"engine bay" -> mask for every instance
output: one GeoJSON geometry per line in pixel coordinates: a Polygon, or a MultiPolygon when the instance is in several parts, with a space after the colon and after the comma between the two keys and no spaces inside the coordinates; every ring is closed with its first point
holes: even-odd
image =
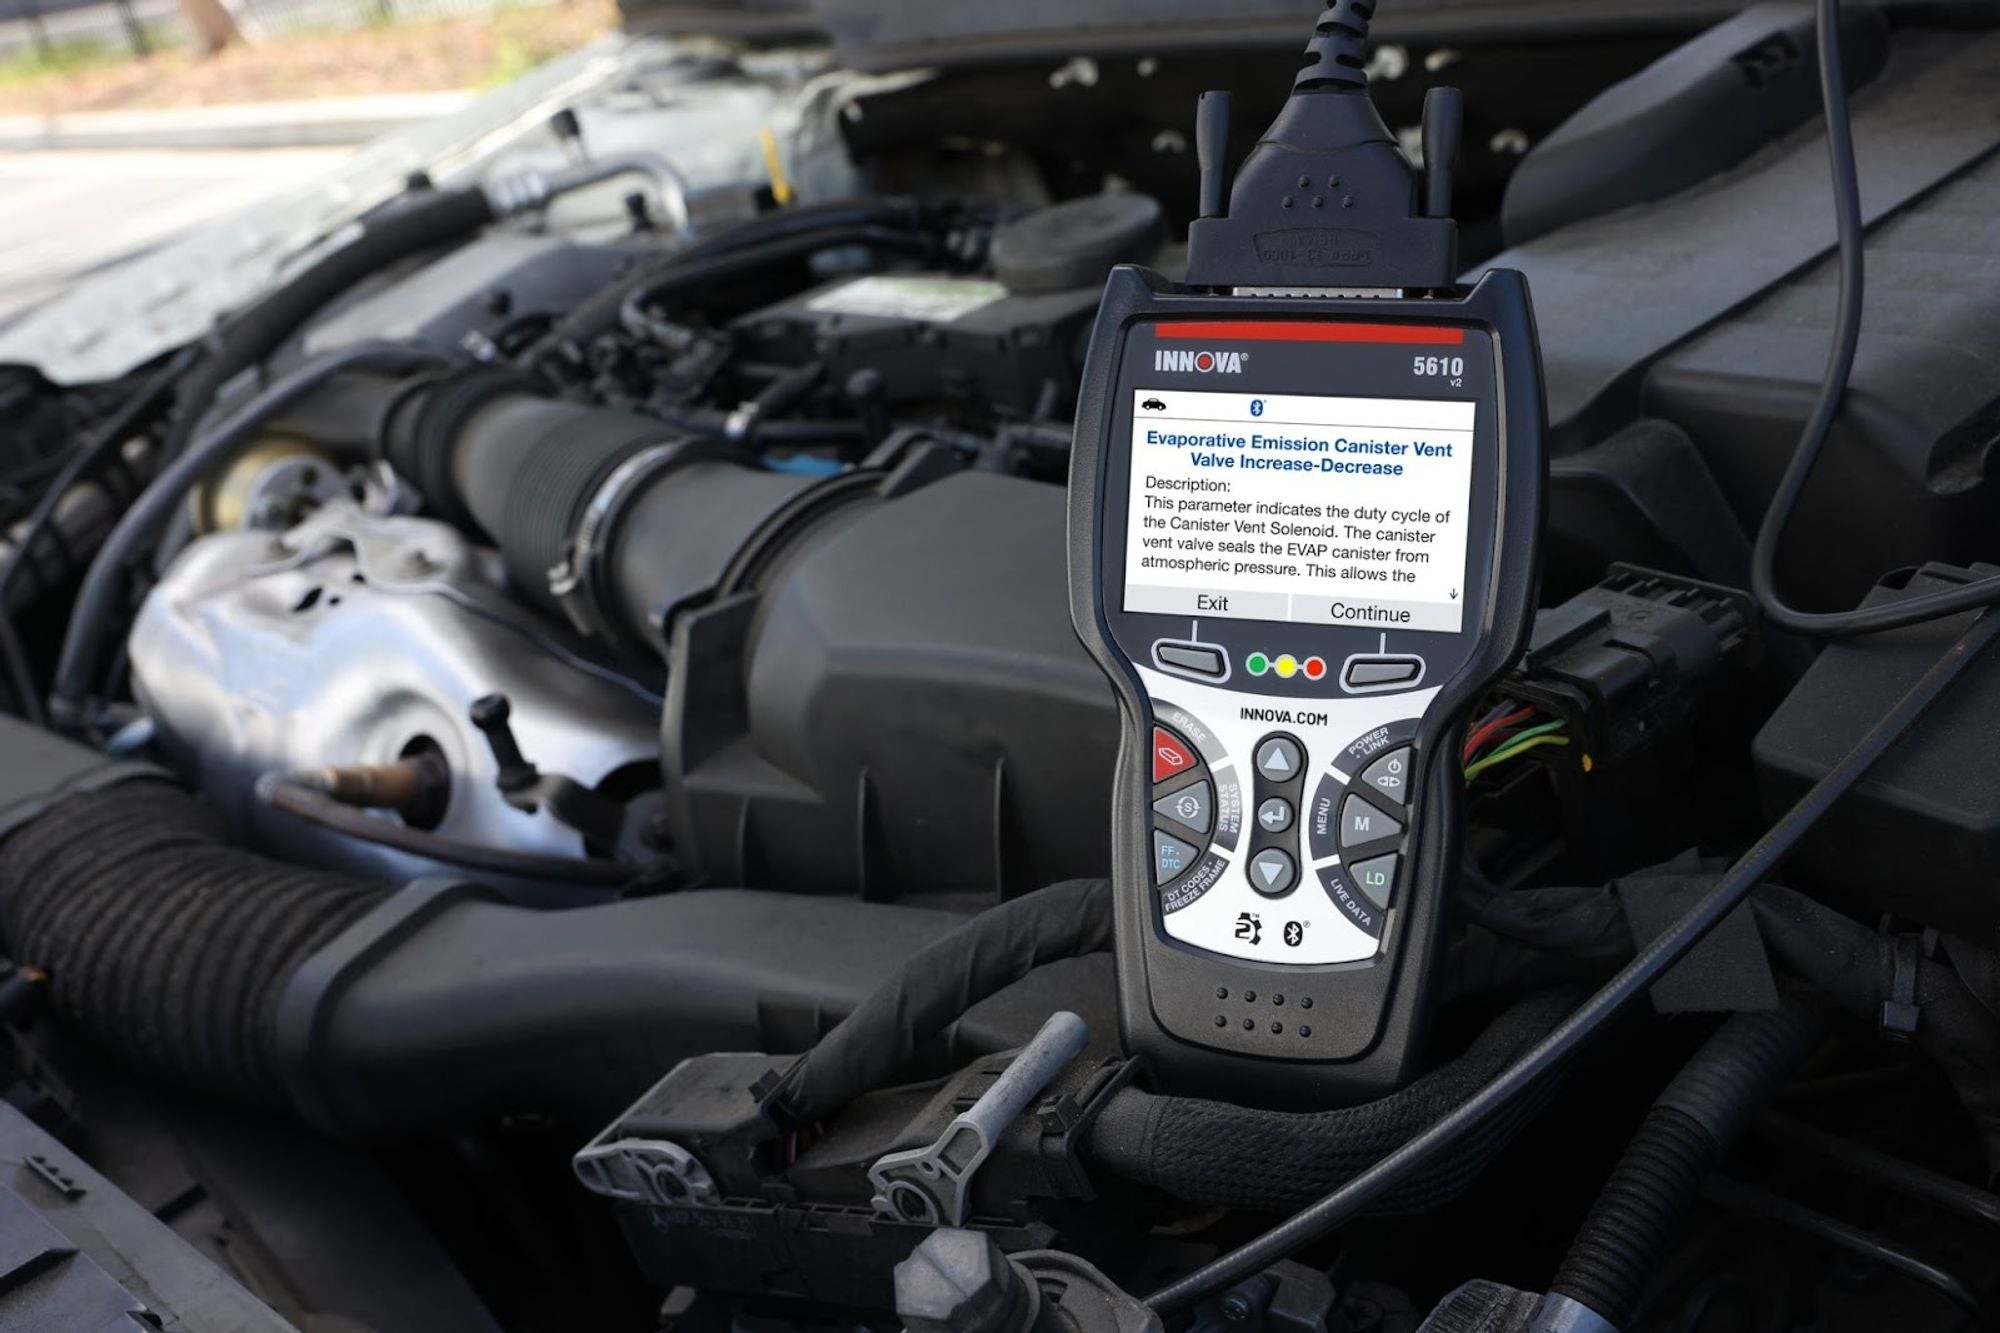
{"type": "MultiPolygon", "coordinates": [[[[315,236],[198,337],[95,296],[0,329],[1,981],[11,1208],[93,1263],[86,1296],[0,1288],[30,1328],[145,1310],[162,1328],[994,1333],[1036,1327],[1314,1332],[1975,1329],[1994,1321],[2000,1156],[2000,666],[1979,656],[2000,500],[2000,27],[1978,7],[1897,2],[1665,8],[1382,4],[1328,9],[1408,170],[1423,170],[1428,94],[1458,88],[1457,269],[1525,278],[1546,388],[1547,465],[1526,640],[1447,740],[1457,841],[1424,983],[1431,1021],[1410,1075],[1363,1099],[1188,1095],[1123,1041],[1110,883],[1122,702],[1072,625],[1071,465],[1107,276],[1135,264],[1187,286],[1209,148],[1240,163],[1286,106],[1308,13],[1125,1],[1083,18],[948,14],[919,34],[898,7],[839,0],[808,26],[670,21],[481,159],[443,160],[315,236]],[[1218,143],[1198,145],[1197,98],[1225,87],[1235,100],[1218,143]],[[1592,1041],[1527,1066],[1621,984],[1592,1041]],[[1304,1220],[1406,1154],[1334,1227],[1304,1220]],[[1829,123],[1851,137],[1853,220],[1845,224],[1829,123]]],[[[1216,988],[1215,1026],[1308,1037],[1332,1007],[1282,980],[1216,988]]],[[[1283,197],[1332,248],[1374,199],[1323,171],[1283,197]]],[[[1327,662],[1272,650],[1244,670],[1316,683],[1327,662]]]]}

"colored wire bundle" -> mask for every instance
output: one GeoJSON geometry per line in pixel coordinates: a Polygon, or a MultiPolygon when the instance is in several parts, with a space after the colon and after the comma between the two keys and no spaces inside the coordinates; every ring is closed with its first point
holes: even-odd
{"type": "Polygon", "coordinates": [[[1463,748],[1461,762],[1465,765],[1464,776],[1469,780],[1494,767],[1529,751],[1546,746],[1565,747],[1571,744],[1570,738],[1559,734],[1567,724],[1561,719],[1535,723],[1539,710],[1533,705],[1516,706],[1513,701],[1502,701],[1473,725],[1463,748]]]}

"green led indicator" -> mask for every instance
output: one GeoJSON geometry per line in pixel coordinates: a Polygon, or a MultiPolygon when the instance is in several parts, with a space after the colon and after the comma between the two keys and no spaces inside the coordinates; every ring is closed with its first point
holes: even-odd
{"type": "Polygon", "coordinates": [[[1270,662],[1267,656],[1261,652],[1253,652],[1247,657],[1245,665],[1252,676],[1263,676],[1270,668],[1270,662]]]}

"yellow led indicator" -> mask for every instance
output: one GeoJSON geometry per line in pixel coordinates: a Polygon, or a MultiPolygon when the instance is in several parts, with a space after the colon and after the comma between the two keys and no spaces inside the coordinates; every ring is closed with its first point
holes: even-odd
{"type": "Polygon", "coordinates": [[[1289,679],[1297,672],[1299,663],[1291,654],[1284,654],[1277,658],[1275,664],[1275,670],[1281,678],[1289,679]]]}

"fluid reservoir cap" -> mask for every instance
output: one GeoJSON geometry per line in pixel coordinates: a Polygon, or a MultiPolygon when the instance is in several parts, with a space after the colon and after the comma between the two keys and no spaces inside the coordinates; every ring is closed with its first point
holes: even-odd
{"type": "Polygon", "coordinates": [[[1159,202],[1146,194],[1120,193],[1089,196],[1042,209],[1001,227],[994,239],[990,253],[998,279],[1014,294],[1035,294],[1102,285],[1109,269],[1117,264],[1150,260],[1165,239],[1165,217],[1159,202]]]}

